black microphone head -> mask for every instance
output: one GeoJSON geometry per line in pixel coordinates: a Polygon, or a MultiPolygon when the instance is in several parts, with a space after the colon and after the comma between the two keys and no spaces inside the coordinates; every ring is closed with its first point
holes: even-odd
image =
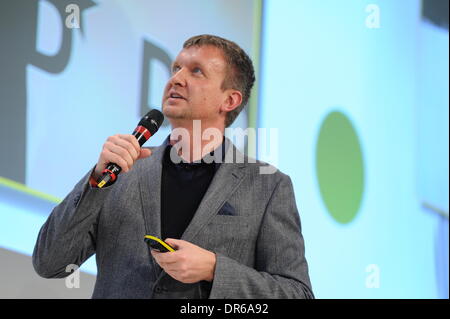
{"type": "Polygon", "coordinates": [[[156,133],[163,122],[164,120],[164,116],[159,110],[153,109],[152,109],[141,119],[138,125],[140,125],[148,129],[152,135],[156,133]]]}

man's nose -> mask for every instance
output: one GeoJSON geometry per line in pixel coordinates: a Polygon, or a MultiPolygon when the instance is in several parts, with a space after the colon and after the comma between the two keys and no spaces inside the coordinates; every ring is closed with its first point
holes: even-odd
{"type": "Polygon", "coordinates": [[[182,68],[178,70],[178,71],[174,73],[170,79],[171,84],[174,86],[176,85],[184,87],[186,84],[185,74],[185,70],[186,69],[182,68]]]}

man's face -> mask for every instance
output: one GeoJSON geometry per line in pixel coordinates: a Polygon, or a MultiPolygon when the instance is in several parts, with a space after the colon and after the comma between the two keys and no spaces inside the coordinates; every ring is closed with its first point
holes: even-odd
{"type": "Polygon", "coordinates": [[[190,120],[199,119],[203,121],[212,122],[217,122],[221,112],[220,108],[227,98],[226,92],[221,89],[226,73],[226,63],[221,50],[213,46],[206,45],[199,47],[195,46],[184,49],[179,53],[172,66],[172,75],[165,88],[163,97],[162,106],[163,112],[165,116],[172,120],[190,120]]]}

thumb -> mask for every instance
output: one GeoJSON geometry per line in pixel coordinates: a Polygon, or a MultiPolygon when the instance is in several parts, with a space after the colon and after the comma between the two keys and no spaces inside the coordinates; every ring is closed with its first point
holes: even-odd
{"type": "Polygon", "coordinates": [[[165,242],[171,246],[178,250],[180,248],[183,246],[183,242],[184,242],[183,240],[179,240],[171,238],[167,238],[166,240],[165,238],[165,242]]]}
{"type": "Polygon", "coordinates": [[[149,157],[152,153],[150,149],[146,148],[142,148],[140,151],[140,153],[138,159],[140,159],[149,157]]]}

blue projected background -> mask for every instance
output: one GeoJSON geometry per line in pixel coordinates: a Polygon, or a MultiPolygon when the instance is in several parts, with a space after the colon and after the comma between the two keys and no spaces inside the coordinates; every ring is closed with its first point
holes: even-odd
{"type": "Polygon", "coordinates": [[[318,298],[427,298],[448,297],[448,250],[448,31],[421,20],[421,1],[415,1],[364,1],[301,1],[267,1],[264,10],[264,19],[259,120],[260,127],[272,127],[279,122],[279,168],[292,176],[303,226],[312,283],[318,298]],[[441,210],[447,217],[426,209],[424,202],[441,210]],[[436,272],[442,266],[446,267],[446,272],[436,272]]]}
{"type": "MultiPolygon", "coordinates": [[[[31,265],[25,269],[11,261],[10,252],[30,258],[38,232],[52,209],[96,162],[102,145],[109,135],[129,132],[149,107],[159,107],[162,90],[169,76],[167,63],[176,56],[185,40],[192,35],[210,33],[229,38],[242,46],[259,66],[259,87],[254,92],[256,122],[248,111],[239,116],[233,127],[252,126],[275,129],[277,134],[276,155],[266,153],[260,145],[258,157],[275,165],[292,179],[301,220],[313,290],[317,298],[448,298],[448,206],[449,142],[448,11],[439,7],[446,1],[336,0],[260,0],[130,1],[69,1],[37,0],[10,2],[0,12],[0,42],[12,44],[1,48],[0,129],[0,268],[0,297],[43,297],[39,291],[24,294],[35,278],[31,265]],[[68,14],[64,9],[69,2],[80,5],[81,29],[70,30],[63,25],[68,14]],[[8,266],[10,276],[24,281],[20,290],[3,273],[8,266]],[[18,132],[14,144],[10,143],[11,132],[18,132]]],[[[87,274],[96,275],[95,257],[80,267],[87,274]]],[[[170,131],[165,125],[149,144],[158,145],[170,131]]],[[[65,296],[63,284],[45,296],[65,296]]],[[[90,290],[82,297],[90,297],[90,290]]]]}

